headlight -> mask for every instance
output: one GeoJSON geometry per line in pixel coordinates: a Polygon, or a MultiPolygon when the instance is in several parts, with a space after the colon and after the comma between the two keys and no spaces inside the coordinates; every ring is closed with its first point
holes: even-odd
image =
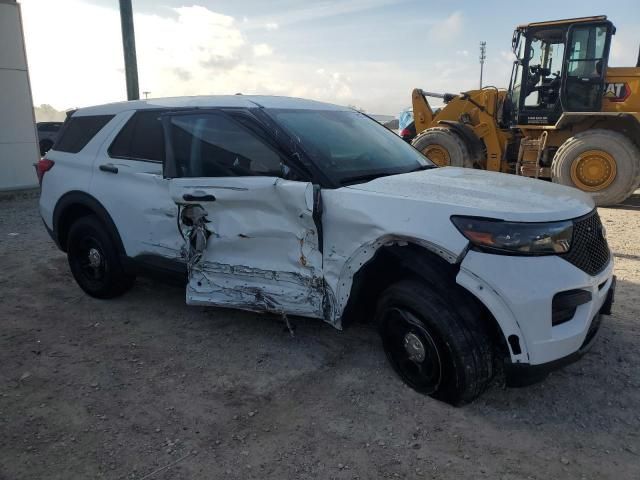
{"type": "Polygon", "coordinates": [[[524,223],[474,217],[452,216],[451,220],[460,232],[475,246],[488,252],[521,255],[544,255],[564,253],[570,249],[572,237],[573,223],[569,221],[564,221],[544,223],[524,223]]]}

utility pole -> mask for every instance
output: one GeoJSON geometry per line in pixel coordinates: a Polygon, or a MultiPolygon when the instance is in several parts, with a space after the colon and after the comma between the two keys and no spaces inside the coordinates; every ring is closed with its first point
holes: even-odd
{"type": "Polygon", "coordinates": [[[146,100],[147,98],[148,100],[148,95],[152,92],[148,91],[144,91],[142,92],[146,100]]]}
{"type": "Polygon", "coordinates": [[[486,58],[486,41],[481,41],[480,44],[480,54],[479,58],[480,68],[480,89],[482,89],[483,83],[483,68],[486,58]]]}
{"type": "Polygon", "coordinates": [[[483,68],[486,58],[486,41],[481,41],[480,44],[480,54],[479,58],[480,68],[480,89],[482,89],[483,83],[483,68]]]}
{"type": "Polygon", "coordinates": [[[139,100],[139,91],[137,65],[135,43],[135,39],[133,17],[131,0],[119,0],[120,8],[121,25],[124,57],[127,95],[127,100],[139,100]]]}

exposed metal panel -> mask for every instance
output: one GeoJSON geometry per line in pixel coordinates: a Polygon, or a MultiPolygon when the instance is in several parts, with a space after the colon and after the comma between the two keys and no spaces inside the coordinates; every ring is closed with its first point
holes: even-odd
{"type": "Polygon", "coordinates": [[[32,99],[27,67],[21,18],[19,4],[10,2],[0,2],[0,84],[2,88],[0,92],[0,190],[37,187],[37,181],[32,164],[38,159],[37,135],[35,129],[32,99]]]}

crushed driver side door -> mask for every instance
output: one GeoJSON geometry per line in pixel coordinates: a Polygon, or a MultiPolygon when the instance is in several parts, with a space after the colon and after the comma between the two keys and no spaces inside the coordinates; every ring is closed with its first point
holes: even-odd
{"type": "Polygon", "coordinates": [[[324,288],[318,232],[314,218],[314,190],[312,182],[283,179],[276,175],[286,170],[282,163],[285,159],[277,149],[228,115],[214,111],[171,114],[164,120],[169,150],[167,160],[171,174],[169,185],[171,197],[180,208],[179,228],[185,239],[183,253],[188,265],[187,304],[203,304],[323,318],[324,288]]]}

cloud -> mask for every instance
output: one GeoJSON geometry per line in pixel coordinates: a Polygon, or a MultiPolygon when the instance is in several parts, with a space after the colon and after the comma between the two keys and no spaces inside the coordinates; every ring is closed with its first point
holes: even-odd
{"type": "Polygon", "coordinates": [[[464,19],[462,13],[458,11],[456,11],[443,20],[433,25],[429,31],[428,35],[431,41],[440,42],[448,42],[453,40],[461,34],[464,24],[464,19]]]}
{"type": "Polygon", "coordinates": [[[635,66],[638,59],[638,45],[637,40],[634,36],[636,32],[640,29],[640,25],[636,26],[636,28],[631,28],[631,25],[627,25],[624,31],[619,30],[612,38],[610,60],[609,64],[612,66],[635,66]]]}
{"type": "Polygon", "coordinates": [[[253,52],[254,56],[258,57],[262,57],[269,56],[273,54],[273,49],[268,45],[264,43],[260,43],[262,44],[257,44],[253,46],[253,52]]]}
{"type": "MultiPolygon", "coordinates": [[[[416,87],[438,92],[458,91],[477,87],[479,68],[475,56],[456,55],[444,61],[404,63],[400,60],[377,61],[306,58],[293,60],[263,41],[261,30],[245,24],[243,20],[220,14],[202,6],[175,8],[166,16],[137,13],[135,19],[140,91],[151,91],[151,97],[190,95],[251,93],[299,96],[346,105],[357,105],[372,113],[396,113],[410,104],[411,90],[416,87]]],[[[60,0],[53,2],[22,0],[24,24],[34,102],[51,104],[59,110],[126,99],[119,16],[116,9],[97,6],[81,0],[60,0]],[[51,44],[52,33],[59,48],[52,55],[51,44]],[[82,23],[79,18],[101,20],[82,23]]],[[[489,58],[485,67],[485,78],[498,86],[507,86],[511,63],[497,56],[489,58]]],[[[462,28],[462,16],[453,13],[444,23],[462,28]]],[[[366,8],[365,3],[351,0],[344,8],[366,8]]]]}
{"type": "MultiPolygon", "coordinates": [[[[242,28],[243,22],[199,6],[174,8],[172,17],[141,13],[135,14],[135,20],[140,91],[150,91],[152,97],[206,94],[258,93],[303,96],[324,100],[346,103],[352,92],[349,76],[332,67],[317,73],[318,65],[310,63],[292,63],[285,58],[276,56],[271,46],[262,42],[252,42],[242,28]]],[[[44,3],[37,0],[23,0],[22,5],[33,94],[35,103],[49,103],[61,109],[118,101],[126,98],[119,15],[116,9],[101,7],[78,0],[62,0],[44,3]],[[51,49],[51,25],[55,25],[56,44],[65,46],[53,55],[51,49]],[[79,18],[100,18],[99,22],[78,22],[79,18]],[[67,14],[71,11],[77,13],[73,17],[67,14]]]]}
{"type": "Polygon", "coordinates": [[[459,55],[464,57],[468,57],[469,55],[469,51],[467,50],[457,50],[456,53],[456,55],[459,55]]]}
{"type": "Polygon", "coordinates": [[[264,25],[265,29],[269,31],[277,30],[279,28],[279,24],[274,22],[269,22],[264,25]]]}
{"type": "MultiPolygon", "coordinates": [[[[322,19],[357,13],[398,3],[398,0],[323,0],[312,2],[299,2],[305,6],[297,8],[290,8],[284,11],[278,13],[277,27],[311,21],[315,22],[322,19]]],[[[253,23],[255,27],[272,25],[272,20],[260,19],[256,18],[253,23]]]]}

